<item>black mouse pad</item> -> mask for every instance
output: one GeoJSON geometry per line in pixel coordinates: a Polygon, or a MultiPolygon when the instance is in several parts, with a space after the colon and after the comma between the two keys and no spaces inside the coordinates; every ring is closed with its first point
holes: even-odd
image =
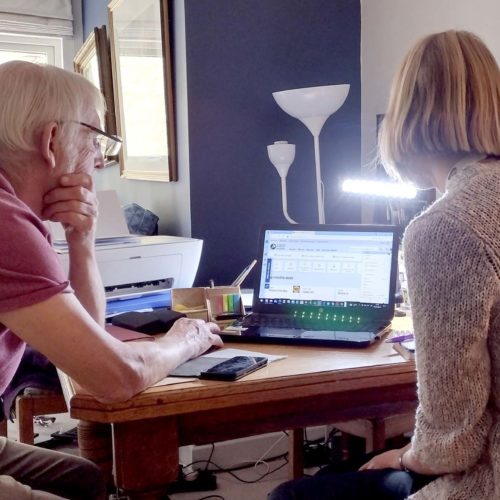
{"type": "Polygon", "coordinates": [[[185,314],[165,308],[159,308],[152,311],[140,312],[130,312],[124,313],[114,316],[111,320],[112,324],[118,326],[141,332],[149,335],[164,333],[170,329],[175,321],[178,319],[186,316],[185,314]]]}

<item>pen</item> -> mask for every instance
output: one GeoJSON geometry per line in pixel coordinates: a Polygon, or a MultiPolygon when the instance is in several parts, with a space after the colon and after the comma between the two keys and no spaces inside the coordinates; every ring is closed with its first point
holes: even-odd
{"type": "Polygon", "coordinates": [[[247,266],[246,266],[243,270],[237,277],[230,286],[232,287],[236,287],[240,286],[253,268],[257,262],[257,260],[255,259],[247,266]]]}
{"type": "Polygon", "coordinates": [[[385,341],[388,343],[397,343],[409,340],[414,340],[414,334],[412,333],[408,333],[406,334],[400,335],[390,338],[385,341]]]}

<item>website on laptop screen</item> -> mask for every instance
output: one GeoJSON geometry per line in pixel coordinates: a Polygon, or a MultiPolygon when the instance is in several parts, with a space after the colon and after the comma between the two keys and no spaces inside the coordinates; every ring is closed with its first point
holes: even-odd
{"type": "Polygon", "coordinates": [[[276,304],[301,306],[381,308],[388,305],[390,301],[394,241],[395,235],[389,231],[335,231],[283,230],[265,230],[258,301],[262,304],[276,304]]]}

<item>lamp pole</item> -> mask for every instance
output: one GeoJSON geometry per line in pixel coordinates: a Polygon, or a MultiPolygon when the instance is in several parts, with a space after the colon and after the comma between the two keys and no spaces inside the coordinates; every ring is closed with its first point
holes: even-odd
{"type": "Polygon", "coordinates": [[[320,157],[319,144],[319,134],[313,134],[314,144],[315,165],[316,177],[317,204],[318,208],[318,218],[320,224],[325,224],[324,195],[323,194],[323,185],[321,175],[320,157]]]}

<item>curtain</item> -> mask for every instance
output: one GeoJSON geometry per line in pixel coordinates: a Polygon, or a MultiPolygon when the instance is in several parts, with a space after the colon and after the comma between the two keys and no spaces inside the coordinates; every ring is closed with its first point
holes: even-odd
{"type": "Polygon", "coordinates": [[[71,0],[2,0],[0,3],[0,31],[16,32],[26,34],[69,36],[73,36],[73,17],[71,0]]]}

